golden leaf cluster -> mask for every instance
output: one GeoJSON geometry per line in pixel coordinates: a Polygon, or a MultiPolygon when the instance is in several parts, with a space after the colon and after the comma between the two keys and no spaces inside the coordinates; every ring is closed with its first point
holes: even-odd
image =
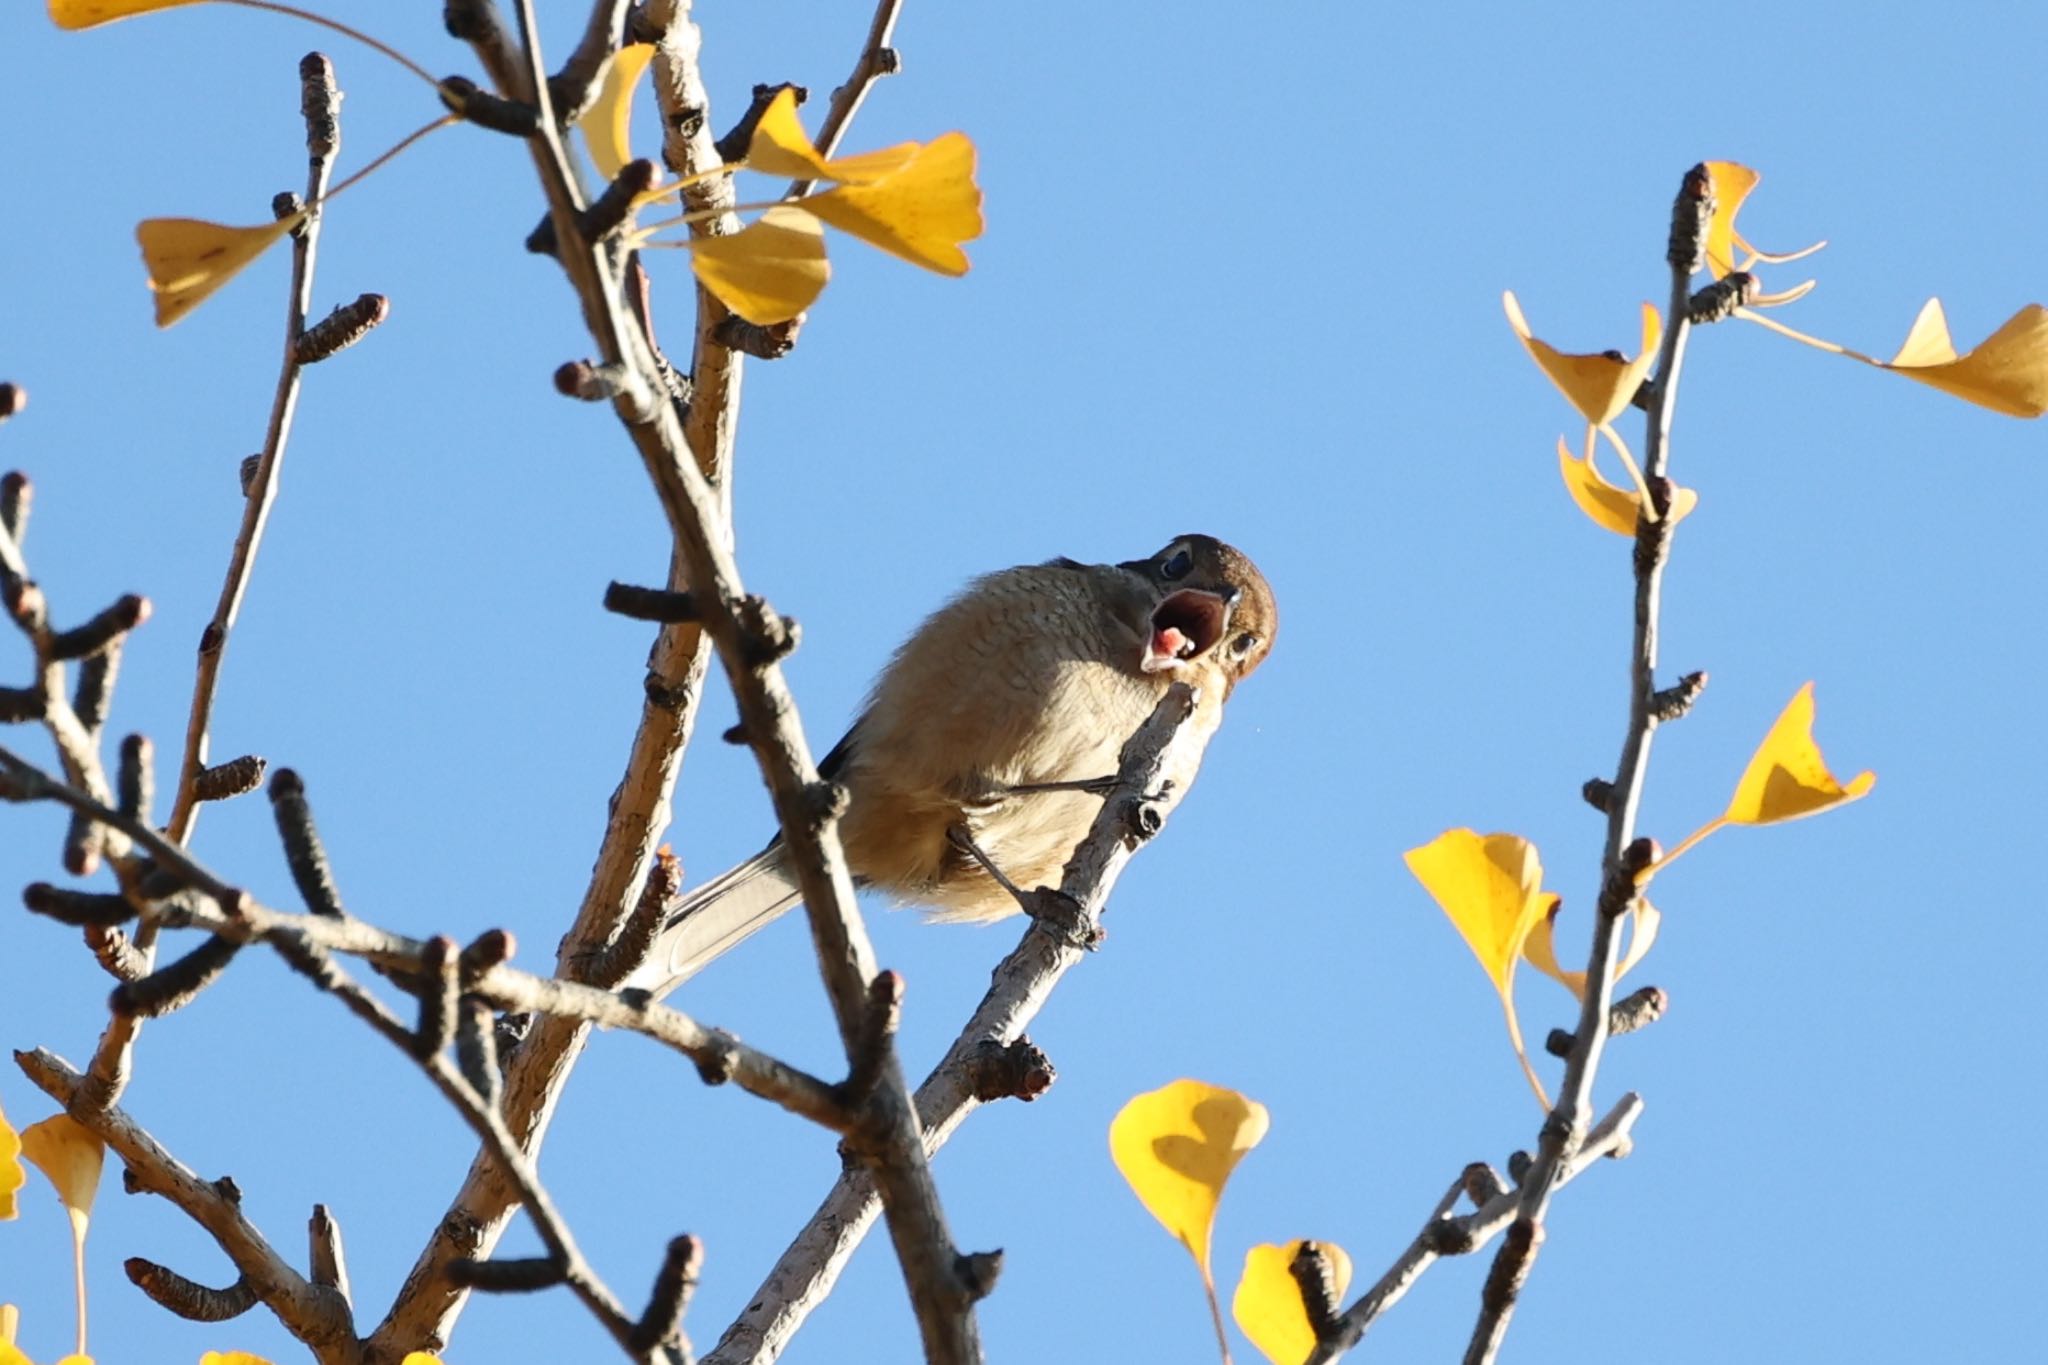
{"type": "MultiPolygon", "coordinates": [[[[1141,1203],[1194,1259],[1219,1330],[1223,1320],[1211,1265],[1214,1222],[1223,1191],[1240,1160],[1266,1136],[1270,1120],[1264,1106],[1229,1088],[1185,1078],[1131,1099],[1113,1119],[1109,1132],[1112,1159],[1141,1203]]],[[[1232,1318],[1273,1365],[1301,1365],[1315,1347],[1315,1337],[1299,1287],[1288,1268],[1304,1244],[1299,1240],[1284,1244],[1260,1244],[1250,1249],[1232,1301],[1232,1318]]],[[[1321,1241],[1332,1267],[1338,1295],[1344,1294],[1352,1275],[1351,1260],[1341,1247],[1321,1241]]]]}
{"type": "MultiPolygon", "coordinates": [[[[1560,967],[1553,940],[1560,898],[1541,889],[1541,863],[1535,846],[1513,834],[1479,835],[1468,829],[1453,829],[1406,854],[1407,864],[1477,957],[1503,1003],[1512,1045],[1540,1102],[1547,1108],[1549,1100],[1534,1072],[1519,1027],[1513,992],[1515,966],[1522,959],[1581,997],[1585,984],[1583,974],[1560,967]]],[[[1812,734],[1815,709],[1811,682],[1796,693],[1750,758],[1727,807],[1636,877],[1639,888],[1706,837],[1730,825],[1768,825],[1814,815],[1861,798],[1874,787],[1875,774],[1865,771],[1844,785],[1829,769],[1812,734]]],[[[1630,908],[1630,940],[1617,965],[1617,979],[1640,962],[1655,942],[1662,916],[1639,894],[1630,908]]]]}
{"type": "MultiPolygon", "coordinates": [[[[790,321],[813,304],[831,277],[823,230],[827,225],[929,271],[957,277],[970,267],[962,246],[984,230],[974,144],[962,132],[844,157],[826,157],[812,144],[797,115],[795,93],[786,87],[761,114],[743,159],[636,195],[636,211],[703,180],[747,171],[808,182],[814,187],[799,197],[738,206],[756,216],[734,233],[664,238],[660,233],[722,216],[727,210],[706,210],[629,231],[633,246],[688,249],[697,281],[743,319],[764,326],[790,321]]],[[[320,209],[423,134],[461,119],[464,102],[450,85],[435,83],[453,113],[423,127],[326,194],[320,204],[301,208],[271,223],[245,227],[192,218],[149,218],[136,229],[160,327],[175,324],[320,209]]],[[[613,56],[595,100],[579,122],[594,167],[609,181],[631,160],[631,114],[635,94],[650,68],[655,48],[634,43],[613,56]]],[[[49,0],[51,18],[65,29],[81,29],[202,0],[49,0]]],[[[423,68],[387,45],[330,18],[257,0],[224,0],[254,8],[278,10],[354,36],[424,76],[423,68]]]]}

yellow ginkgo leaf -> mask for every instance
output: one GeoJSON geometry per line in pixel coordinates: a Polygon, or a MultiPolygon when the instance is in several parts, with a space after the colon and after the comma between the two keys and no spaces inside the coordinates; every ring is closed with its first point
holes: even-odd
{"type": "MultiPolygon", "coordinates": [[[[1540,972],[1561,984],[1577,998],[1583,998],[1586,973],[1562,969],[1556,956],[1554,937],[1559,907],[1553,904],[1531,929],[1523,949],[1524,958],[1540,972]]],[[[1631,920],[1629,945],[1615,967],[1616,981],[1642,961],[1654,943],[1661,923],[1661,913],[1644,898],[1638,897],[1629,913],[1631,920]]]]}
{"type": "Polygon", "coordinates": [[[1233,1090],[1185,1078],[1133,1098],[1118,1112],[1109,1129],[1113,1161],[1141,1202],[1192,1255],[1208,1281],[1213,1220],[1221,1193],[1238,1160],[1263,1138],[1270,1123],[1265,1107],[1233,1090]]]}
{"type": "Polygon", "coordinates": [[[1530,929],[1557,898],[1541,891],[1541,862],[1532,843],[1504,832],[1482,836],[1469,829],[1454,829],[1405,854],[1406,865],[1448,915],[1501,994],[1509,993],[1515,963],[1530,929]]]}
{"type": "Polygon", "coordinates": [[[689,243],[697,279],[737,314],[756,325],[767,326],[789,320],[806,310],[824,288],[830,273],[820,221],[800,207],[777,206],[736,234],[696,239],[689,243]]]}
{"type": "MultiPolygon", "coordinates": [[[[1735,271],[1748,271],[1758,262],[1777,264],[1793,261],[1817,251],[1827,244],[1823,241],[1790,253],[1766,253],[1757,249],[1736,231],[1735,220],[1741,206],[1762,177],[1755,170],[1732,161],[1705,161],[1714,199],[1714,209],[1708,229],[1704,252],[1708,269],[1717,280],[1735,271]]],[[[1768,307],[1791,302],[1811,288],[1810,282],[1790,292],[1752,301],[1768,307]]]]}
{"type": "MultiPolygon", "coordinates": [[[[33,1361],[17,1346],[10,1342],[0,1341],[0,1365],[34,1365],[33,1361]]],[[[81,1353],[68,1354],[57,1361],[54,1365],[96,1365],[91,1357],[81,1353]]]]}
{"type": "MultiPolygon", "coordinates": [[[[1561,436],[1557,442],[1561,473],[1569,493],[1581,510],[1599,526],[1626,536],[1635,536],[1641,499],[1637,491],[1616,486],[1607,481],[1593,465],[1590,440],[1586,456],[1575,456],[1561,436]]],[[[1698,500],[1695,490],[1673,487],[1670,520],[1674,525],[1695,509],[1698,500]]]]}
{"type": "Polygon", "coordinates": [[[596,169],[607,181],[615,179],[622,168],[631,160],[630,118],[635,94],[656,50],[652,43],[635,43],[624,46],[613,56],[598,95],[578,122],[596,169]]]}
{"type": "Polygon", "coordinates": [[[20,1132],[22,1155],[51,1181],[67,1211],[72,1231],[77,1322],[77,1355],[84,1356],[86,1340],[86,1294],[84,1244],[103,1165],[104,1145],[100,1139],[67,1114],[57,1114],[20,1132]]]}
{"type": "Polygon", "coordinates": [[[1445,912],[1482,965],[1501,998],[1512,1045],[1533,1091],[1547,1110],[1549,1100],[1527,1056],[1513,999],[1513,976],[1530,932],[1558,901],[1558,896],[1541,891],[1542,868],[1535,846],[1515,835],[1499,833],[1482,836],[1469,829],[1453,829],[1404,855],[1407,866],[1445,912]]]}
{"type": "Polygon", "coordinates": [[[1661,913],[1644,898],[1638,897],[1631,912],[1632,923],[1630,944],[1616,968],[1616,978],[1623,976],[1644,958],[1656,940],[1661,924],[1661,913]]]}
{"type": "MultiPolygon", "coordinates": [[[[1255,1346],[1274,1365],[1303,1365],[1317,1344],[1300,1291],[1290,1268],[1304,1243],[1298,1240],[1283,1245],[1259,1244],[1247,1251],[1244,1269],[1232,1301],[1233,1319],[1255,1346]]],[[[1352,1263],[1347,1253],[1333,1242],[1318,1242],[1330,1262],[1337,1296],[1341,1299],[1347,1291],[1352,1275],[1352,1263]]]]}
{"type": "MultiPolygon", "coordinates": [[[[19,1320],[19,1310],[12,1304],[0,1305],[0,1365],[35,1365],[17,1343],[19,1320]]],[[[68,1355],[57,1361],[55,1365],[95,1365],[91,1358],[81,1353],[68,1355]]]]}
{"type": "Polygon", "coordinates": [[[2033,418],[2048,412],[2048,310],[2037,304],[2026,305],[1968,354],[1957,355],[1939,299],[1931,299],[1920,312],[1900,349],[1889,362],[1788,327],[1747,307],[1735,309],[1736,316],[1758,324],[1801,343],[1907,377],[1988,409],[2016,417],[2033,418]]]}
{"type": "Polygon", "coordinates": [[[1640,351],[1632,360],[1615,353],[1576,354],[1562,352],[1534,336],[1512,291],[1503,293],[1503,304],[1511,326],[1535,362],[1593,427],[1609,423],[1627,407],[1653,364],[1662,335],[1660,315],[1652,305],[1643,303],[1640,351]]]}
{"type": "Polygon", "coordinates": [[[105,1147],[99,1138],[67,1115],[60,1113],[31,1126],[20,1133],[22,1155],[49,1178],[70,1215],[77,1236],[82,1239],[100,1180],[105,1147]]]}
{"type": "Polygon", "coordinates": [[[173,325],[300,223],[305,216],[302,210],[278,221],[256,227],[233,227],[192,219],[147,219],[137,227],[137,237],[156,299],[156,321],[159,328],[173,325]]]}
{"type": "MultiPolygon", "coordinates": [[[[20,1136],[6,1119],[4,1111],[0,1111],[0,1221],[14,1220],[19,1213],[18,1192],[26,1182],[26,1171],[21,1162],[22,1144],[20,1136]]],[[[11,1339],[11,1333],[0,1330],[0,1339],[11,1339]]]]}
{"type": "Polygon", "coordinates": [[[960,243],[977,238],[983,230],[980,191],[974,180],[976,150],[965,134],[954,131],[914,149],[914,154],[897,169],[867,183],[846,185],[799,200],[802,205],[833,226],[926,269],[957,277],[970,267],[960,243]]]}
{"type": "Polygon", "coordinates": [[[1899,351],[1889,362],[1870,362],[1970,402],[2014,417],[2035,418],[2048,411],[2048,310],[2036,303],[2025,306],[1968,354],[1957,355],[1939,299],[1928,300],[1899,351]]]}
{"type": "Polygon", "coordinates": [[[1875,774],[1866,770],[1844,787],[1830,772],[1812,735],[1815,707],[1812,682],[1802,687],[1778,718],[1750,761],[1724,817],[1728,823],[1759,825],[1799,818],[1860,798],[1874,786],[1875,774]]]}
{"type": "Polygon", "coordinates": [[[1645,883],[1703,840],[1728,825],[1763,825],[1801,818],[1859,799],[1873,789],[1876,774],[1865,770],[1844,786],[1831,774],[1812,735],[1815,707],[1812,682],[1807,682],[1784,709],[1752,757],[1725,812],[1686,837],[1658,861],[1637,875],[1638,885],[1645,883]]]}
{"type": "Polygon", "coordinates": [[[1761,178],[1758,172],[1737,163],[1722,161],[1703,162],[1708,172],[1714,203],[1705,246],[1706,265],[1716,279],[1736,270],[1737,252],[1734,222],[1742,203],[1761,178]]]}
{"type": "Polygon", "coordinates": [[[49,0],[48,8],[51,19],[61,28],[75,31],[146,13],[196,3],[200,0],[49,0]]]}
{"type": "Polygon", "coordinates": [[[922,148],[915,142],[841,158],[825,158],[818,152],[798,118],[796,95],[787,87],[776,95],[757,123],[744,160],[748,170],[800,180],[830,180],[845,184],[866,183],[890,174],[911,160],[922,148]]]}
{"type": "Polygon", "coordinates": [[[1560,906],[1553,905],[1532,927],[1525,941],[1523,951],[1524,958],[1540,972],[1561,984],[1576,997],[1582,998],[1585,986],[1584,972],[1563,969],[1556,956],[1554,933],[1560,906]]]}
{"type": "Polygon", "coordinates": [[[199,1365],[273,1365],[267,1359],[248,1352],[238,1351],[221,1352],[209,1351],[202,1355],[199,1365]]]}

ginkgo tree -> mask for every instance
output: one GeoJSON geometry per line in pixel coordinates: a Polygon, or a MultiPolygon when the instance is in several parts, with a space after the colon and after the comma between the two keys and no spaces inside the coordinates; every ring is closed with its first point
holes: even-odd
{"type": "MultiPolygon", "coordinates": [[[[993,1285],[999,1260],[954,1245],[928,1156],[979,1103],[1042,1092],[1051,1067],[1022,1034],[1052,981],[1088,947],[1116,869],[1172,805],[1155,780],[1179,721],[1168,702],[1128,749],[1117,792],[1061,888],[1079,914],[1032,923],[974,1018],[914,1097],[894,1048],[902,978],[856,970],[868,957],[858,912],[833,892],[809,908],[846,1071],[822,1077],[619,985],[682,881],[660,834],[712,649],[726,666],[741,717],[727,738],[755,746],[798,861],[829,867],[831,789],[817,781],[778,662],[796,643],[794,625],[743,586],[730,548],[729,483],[739,360],[779,353],[809,309],[832,307],[833,233],[872,248],[837,264],[905,275],[877,252],[945,277],[961,275],[984,224],[974,141],[959,131],[844,152],[852,110],[893,60],[885,2],[850,79],[823,113],[791,86],[763,86],[724,139],[707,130],[695,47],[657,17],[674,6],[596,4],[588,39],[550,75],[531,9],[451,0],[446,16],[476,77],[446,76],[341,18],[259,0],[49,0],[62,28],[182,22],[163,11],[216,3],[315,24],[396,63],[427,87],[402,139],[355,166],[336,165],[333,72],[315,59],[302,69],[313,176],[269,205],[163,204],[221,218],[149,217],[134,230],[158,324],[168,327],[246,279],[252,262],[291,253],[294,297],[273,428],[243,471],[244,508],[217,614],[203,638],[183,749],[114,737],[109,713],[123,641],[149,618],[147,599],[125,596],[81,625],[60,630],[26,560],[27,480],[0,480],[0,596],[33,661],[29,686],[0,690],[6,721],[45,728],[56,762],[41,767],[0,743],[0,798],[64,809],[63,882],[29,885],[27,908],[75,930],[115,984],[88,1067],[36,1048],[16,1059],[32,1090],[0,1087],[23,1128],[0,1121],[0,1218],[8,1256],[70,1257],[76,1302],[26,1305],[37,1332],[72,1331],[72,1362],[90,1360],[86,1238],[110,1153],[129,1189],[166,1199],[208,1231],[238,1213],[231,1185],[198,1179],[145,1130],[128,1086],[137,1032],[207,992],[242,955],[270,952],[415,1066],[475,1138],[480,1158],[378,1325],[348,1292],[338,1235],[317,1212],[304,1269],[253,1231],[217,1237],[238,1278],[219,1290],[133,1256],[128,1278],[166,1311],[213,1324],[261,1307],[323,1362],[435,1365],[471,1294],[541,1291],[596,1322],[631,1360],[688,1359],[685,1315],[708,1252],[693,1235],[675,1235],[630,1304],[582,1251],[540,1175],[537,1152],[583,1037],[593,1027],[638,1032],[687,1058],[690,1073],[780,1105],[847,1169],[710,1360],[772,1360],[882,1210],[928,1360],[981,1359],[974,1305],[993,1285]],[[379,308],[312,319],[304,299],[322,230],[408,224],[361,187],[426,137],[511,139],[531,155],[547,217],[526,245],[559,265],[589,326],[592,355],[557,374],[565,393],[612,406],[673,534],[671,579],[654,588],[614,584],[608,608],[657,628],[632,755],[608,814],[585,905],[551,971],[521,972],[509,933],[410,938],[343,904],[302,777],[249,755],[211,762],[209,725],[223,650],[261,543],[303,373],[376,326],[379,308]],[[196,810],[265,789],[301,908],[267,905],[192,851],[196,810]],[[688,289],[696,319],[671,366],[655,338],[648,296],[688,289]],[[541,1246],[532,1256],[497,1255],[497,1237],[523,1209],[541,1246]]],[[[1673,212],[1670,298],[1661,308],[1613,291],[1614,349],[1572,351],[1541,338],[1523,311],[1555,316],[1532,289],[1501,295],[1512,336],[1569,405],[1555,449],[1569,500],[1596,528],[1634,543],[1634,630],[1621,765],[1584,792],[1608,823],[1600,855],[1471,828],[1379,832],[1369,853],[1413,872],[1412,913],[1440,910],[1485,977],[1446,982],[1444,998],[1502,1017],[1523,1081],[1544,1118],[1536,1142],[1503,1172],[1472,1161],[1392,1259],[1354,1255],[1309,1227],[1262,1227],[1254,1244],[1218,1242],[1218,1213],[1232,1174],[1283,1154],[1297,1112],[1273,1111],[1226,1085],[1183,1079],[1133,1099],[1110,1124],[1109,1157],[1144,1209],[1189,1256],[1223,1357],[1235,1331],[1271,1362],[1329,1360],[1351,1348],[1437,1259],[1497,1248],[1467,1359],[1493,1359],[1547,1230],[1548,1201],[1567,1184],[1631,1148],[1638,1096],[1593,1103],[1605,1046],[1662,1011],[1655,987],[1618,1000],[1616,984],[1655,960],[1666,917],[1650,897],[1690,871],[1682,856],[1719,831],[1828,813],[1873,791],[1872,773],[1838,779],[1816,743],[1813,683],[1800,689],[1748,759],[1722,754],[1735,794],[1667,850],[1636,830],[1650,732],[1683,716],[1706,677],[1661,678],[1655,646],[1661,577],[1678,527],[1745,510],[1673,479],[1667,438],[1686,335],[1735,320],[2001,413],[2029,418],[2048,408],[2048,318],[2031,303],[1964,350],[1931,300],[1888,360],[1788,326],[1811,282],[1767,289],[1760,278],[1816,252],[1762,252],[1736,225],[1756,172],[1711,161],[1687,175],[1673,212]],[[1568,1000],[1578,1024],[1532,1049],[1522,1019],[1568,1000]],[[1645,436],[1622,434],[1640,408],[1645,436]]],[[[226,1324],[201,1365],[262,1365],[226,1324]]],[[[23,1360],[17,1311],[0,1305],[0,1365],[23,1360]]],[[[1547,458],[1545,431],[1500,458],[1547,458]]],[[[1869,376],[1827,365],[1831,383],[1869,376]]]]}
{"type": "MultiPolygon", "coordinates": [[[[1689,330],[1727,320],[1744,320],[1817,349],[1906,377],[1995,412],[2029,419],[2048,412],[2048,310],[2030,302],[1968,352],[1956,350],[1939,300],[1929,300],[1890,361],[1808,335],[1765,314],[1803,300],[1816,281],[1767,292],[1755,271],[1811,257],[1826,244],[1773,254],[1753,247],[1735,223],[1760,174],[1736,162],[1707,161],[1687,172],[1675,201],[1668,247],[1669,317],[1643,302],[1634,351],[1570,352],[1536,336],[1514,291],[1501,296],[1509,325],[1525,351],[1586,424],[1580,449],[1558,437],[1559,470],[1572,502],[1597,528],[1635,540],[1632,645],[1622,755],[1615,775],[1587,781],[1583,798],[1608,819],[1585,966],[1566,968],[1560,946],[1561,895],[1545,889],[1545,867],[1533,843],[1515,833],[1451,829],[1405,853],[1406,866],[1472,951],[1503,1007],[1509,1042],[1544,1116],[1537,1144],[1502,1176],[1483,1162],[1472,1162],[1382,1278],[1346,1307],[1351,1258],[1331,1243],[1262,1244],[1249,1256],[1236,1298],[1239,1327],[1273,1365],[1331,1361],[1358,1344],[1366,1330],[1438,1256],[1471,1253],[1500,1238],[1464,1361],[1479,1365],[1495,1360],[1541,1244],[1549,1199],[1597,1158],[1626,1155],[1642,1098],[1626,1093],[1596,1123],[1592,1094],[1606,1042],[1657,1020],[1666,1002],[1654,986],[1617,1001],[1615,984],[1650,955],[1664,918],[1647,896],[1651,883],[1700,842],[1727,827],[1776,825],[1838,809],[1872,792],[1874,772],[1838,780],[1815,741],[1814,682],[1801,685],[1746,763],[1727,806],[1667,851],[1635,830],[1652,732],[1685,716],[1707,683],[1702,671],[1661,686],[1657,672],[1662,580],[1679,523],[1706,514],[1699,491],[1675,483],[1668,464],[1672,411],[1689,330]],[[1525,1043],[1516,997],[1516,967],[1525,961],[1569,992],[1580,1010],[1576,1029],[1552,1034],[1548,1047],[1565,1065],[1554,1099],[1525,1043]],[[1640,460],[1614,425],[1632,407],[1644,411],[1646,435],[1640,460]],[[1621,466],[1622,481],[1610,480],[1595,463],[1603,441],[1621,466]]],[[[1266,1110],[1227,1088],[1184,1080],[1130,1102],[1110,1129],[1117,1165],[1140,1199],[1196,1258],[1226,1363],[1231,1359],[1209,1264],[1210,1225],[1237,1158],[1268,1129],[1266,1110]]],[[[1713,516],[1741,516],[1741,509],[1714,507],[1713,516]]]]}

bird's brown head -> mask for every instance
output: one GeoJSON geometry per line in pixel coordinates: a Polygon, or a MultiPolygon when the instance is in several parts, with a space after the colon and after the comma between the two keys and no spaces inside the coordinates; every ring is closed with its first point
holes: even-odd
{"type": "Polygon", "coordinates": [[[1277,630],[1277,608],[1269,584],[1249,558],[1233,547],[1208,535],[1192,534],[1179,537],[1150,558],[1119,566],[1148,578],[1161,596],[1150,618],[1150,638],[1141,667],[1148,673],[1177,671],[1198,666],[1212,667],[1223,676],[1226,692],[1258,667],[1269,653],[1277,630]]]}

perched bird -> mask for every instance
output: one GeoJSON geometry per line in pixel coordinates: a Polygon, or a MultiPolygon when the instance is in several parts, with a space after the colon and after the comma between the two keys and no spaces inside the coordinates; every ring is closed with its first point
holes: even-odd
{"type": "MultiPolygon", "coordinates": [[[[984,859],[1020,888],[1054,883],[1101,806],[1100,785],[1117,772],[1119,751],[1173,683],[1186,680],[1199,694],[1191,720],[1199,741],[1167,779],[1185,789],[1233,687],[1257,668],[1271,648],[1278,618],[1271,590],[1255,565],[1238,550],[1207,535],[1185,535],[1146,560],[1091,566],[1064,558],[983,576],[924,622],[894,655],[851,730],[820,764],[820,774],[844,784],[850,797],[838,830],[857,881],[928,909],[935,920],[990,921],[1018,912],[1018,902],[985,868],[984,859]]],[[[674,908],[647,962],[629,983],[664,993],[800,901],[795,880],[779,838],[758,856],[684,896],[674,908]]]]}

